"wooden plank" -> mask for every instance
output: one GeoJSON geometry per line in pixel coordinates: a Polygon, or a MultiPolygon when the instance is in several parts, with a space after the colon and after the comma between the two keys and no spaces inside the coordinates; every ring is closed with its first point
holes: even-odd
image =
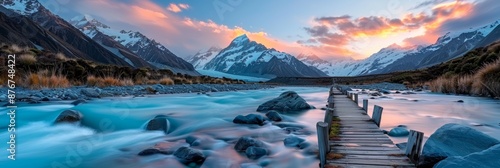
{"type": "MultiPolygon", "coordinates": [[[[365,168],[368,166],[366,165],[347,164],[331,163],[329,163],[327,164],[333,167],[346,168],[365,168]]],[[[372,165],[369,165],[370,168],[396,168],[392,165],[388,166],[372,165]]],[[[403,167],[398,166],[397,168],[407,168],[403,166],[403,167]]]]}
{"type": "Polygon", "coordinates": [[[329,160],[328,163],[346,164],[350,164],[367,165],[367,166],[369,165],[388,166],[397,165],[408,166],[412,166],[414,165],[408,162],[410,161],[400,160],[370,160],[362,159],[358,160],[344,159],[341,159],[337,160],[329,160]]]}
{"type": "Polygon", "coordinates": [[[385,147],[381,146],[375,147],[357,146],[335,146],[333,147],[337,150],[357,150],[374,151],[402,151],[398,148],[394,147],[385,147]]]}
{"type": "Polygon", "coordinates": [[[395,145],[390,143],[376,143],[368,142],[360,143],[346,142],[330,141],[330,145],[333,146],[357,146],[374,147],[395,147],[395,145]]]}
{"type": "Polygon", "coordinates": [[[379,155],[346,155],[342,158],[351,159],[364,159],[381,160],[403,160],[408,159],[407,157],[403,156],[397,156],[379,155]]]}
{"type": "Polygon", "coordinates": [[[334,148],[334,149],[331,151],[335,153],[346,154],[364,155],[382,155],[395,156],[393,155],[400,156],[398,155],[404,156],[403,152],[401,151],[372,151],[354,150],[338,150],[334,148]]]}

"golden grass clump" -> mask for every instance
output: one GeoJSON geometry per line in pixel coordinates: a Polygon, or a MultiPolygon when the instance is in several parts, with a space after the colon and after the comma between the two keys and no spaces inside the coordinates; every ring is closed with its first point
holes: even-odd
{"type": "Polygon", "coordinates": [[[64,61],[69,60],[67,58],[63,53],[59,52],[60,53],[55,54],[55,58],[61,61],[64,61]]]}
{"type": "Polygon", "coordinates": [[[30,54],[23,54],[19,56],[16,59],[16,61],[22,64],[30,65],[36,63],[37,60],[35,56],[30,54]]]}
{"type": "Polygon", "coordinates": [[[329,160],[339,159],[344,158],[344,155],[343,154],[335,153],[330,152],[330,153],[327,154],[326,158],[329,160]]]}
{"type": "Polygon", "coordinates": [[[430,89],[435,92],[447,93],[464,94],[470,94],[496,97],[500,97],[500,59],[483,66],[474,74],[470,75],[445,75],[440,77],[429,83],[430,89]]]}
{"type": "Polygon", "coordinates": [[[71,86],[71,84],[68,79],[64,76],[59,74],[51,73],[48,72],[48,70],[43,70],[36,73],[29,73],[24,77],[24,81],[20,83],[23,86],[32,89],[53,88],[66,88],[71,86]]]}
{"type": "Polygon", "coordinates": [[[472,91],[476,94],[483,95],[489,95],[495,97],[500,97],[500,59],[497,59],[497,60],[491,63],[485,65],[480,69],[478,70],[474,76],[474,80],[473,87],[472,91]]]}
{"type": "Polygon", "coordinates": [[[87,77],[86,84],[89,86],[107,87],[112,86],[131,86],[135,84],[132,79],[121,79],[109,76],[101,77],[96,77],[92,75],[90,75],[87,77]]]}
{"type": "Polygon", "coordinates": [[[23,48],[22,48],[15,44],[14,44],[10,46],[9,49],[11,52],[12,53],[19,53],[23,51],[23,48]]]}

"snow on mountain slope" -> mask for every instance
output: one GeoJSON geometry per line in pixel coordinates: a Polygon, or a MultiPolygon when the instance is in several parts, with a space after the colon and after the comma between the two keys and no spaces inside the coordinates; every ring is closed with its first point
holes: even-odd
{"type": "Polygon", "coordinates": [[[395,61],[410,53],[415,52],[415,47],[409,47],[405,48],[394,44],[386,48],[381,49],[380,51],[363,60],[351,60],[347,59],[334,61],[330,62],[323,60],[314,55],[304,55],[302,54],[296,57],[300,60],[310,66],[316,67],[330,76],[353,76],[371,73],[372,72],[385,67],[389,65],[395,61]]]}
{"type": "Polygon", "coordinates": [[[16,12],[23,15],[30,15],[34,13],[38,12],[38,8],[42,5],[36,0],[2,0],[0,3],[2,5],[5,7],[15,11],[16,12]]]}
{"type": "Polygon", "coordinates": [[[231,42],[229,46],[222,50],[207,63],[203,67],[203,69],[239,75],[254,76],[260,77],[264,76],[273,77],[280,77],[323,76],[327,76],[323,72],[313,67],[310,67],[298,60],[292,55],[272,49],[268,49],[263,45],[254,41],[251,41],[246,35],[242,35],[237,37],[231,42]]]}
{"type": "Polygon", "coordinates": [[[223,49],[216,47],[212,47],[206,51],[200,51],[190,58],[187,60],[197,69],[201,69],[211,60],[223,49]]]}

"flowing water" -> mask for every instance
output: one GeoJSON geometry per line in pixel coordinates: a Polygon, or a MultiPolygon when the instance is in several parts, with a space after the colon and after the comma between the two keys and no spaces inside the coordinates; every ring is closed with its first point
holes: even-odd
{"type": "MultiPolygon", "coordinates": [[[[0,146],[1,150],[0,167],[51,167],[55,168],[118,167],[124,168],[141,167],[186,167],[172,155],[159,154],[148,156],[137,156],[140,151],[168,141],[170,145],[189,146],[185,142],[186,136],[194,136],[200,139],[201,145],[193,147],[200,150],[208,157],[201,167],[245,167],[255,165],[267,167],[302,167],[318,167],[318,162],[314,150],[317,143],[315,123],[323,120],[325,111],[318,109],[325,106],[328,94],[328,88],[314,87],[281,87],[271,89],[246,91],[210,93],[212,95],[183,94],[140,97],[105,98],[74,106],[66,102],[53,102],[33,105],[23,104],[17,109],[16,124],[16,161],[9,160],[6,142],[9,140],[6,124],[2,124],[0,134],[0,146]],[[254,125],[240,125],[232,123],[234,117],[241,114],[264,114],[255,112],[258,105],[277,96],[281,93],[290,90],[295,91],[312,105],[318,108],[293,115],[286,114],[282,123],[304,129],[290,133],[270,123],[262,126],[254,125]],[[248,159],[244,153],[238,153],[232,148],[240,136],[250,136],[263,141],[269,150],[269,155],[256,160],[248,159]],[[65,109],[74,109],[80,111],[84,116],[81,126],[66,124],[52,124],[56,117],[65,109]],[[145,123],[159,114],[168,116],[172,128],[167,136],[162,131],[144,131],[145,123]],[[303,149],[285,147],[282,140],[288,136],[300,136],[313,145],[309,148],[303,149]]],[[[423,131],[427,137],[440,126],[452,122],[467,124],[500,140],[500,101],[486,98],[423,93],[408,95],[394,94],[384,98],[370,99],[370,106],[376,104],[384,107],[381,127],[387,130],[398,125],[407,125],[409,129],[423,131]],[[465,103],[456,103],[460,99],[465,103]]],[[[0,112],[0,123],[8,123],[7,109],[1,107],[0,112]]],[[[406,142],[406,137],[401,138],[391,138],[396,142],[406,142]]],[[[360,100],[369,96],[360,95],[360,100]]],[[[186,165],[195,167],[200,165],[186,165]]]]}
{"type": "MultiPolygon", "coordinates": [[[[188,136],[194,136],[200,139],[202,144],[193,148],[200,149],[208,157],[202,167],[235,167],[257,165],[275,167],[317,167],[318,163],[316,156],[311,150],[317,144],[315,126],[315,122],[323,120],[324,111],[319,109],[308,110],[296,115],[285,115],[283,123],[305,128],[293,135],[270,123],[263,126],[253,125],[240,125],[232,123],[234,117],[251,113],[265,115],[255,111],[258,106],[264,102],[278,96],[282,92],[290,90],[295,91],[312,105],[318,107],[324,107],[328,94],[328,88],[313,87],[286,87],[262,90],[210,93],[211,95],[184,94],[166,95],[138,98],[106,98],[75,106],[71,105],[67,102],[48,103],[33,105],[23,104],[17,109],[16,124],[16,161],[10,161],[7,157],[8,153],[6,143],[1,143],[2,153],[6,157],[0,157],[0,167],[51,167],[107,167],[185,167],[172,155],[157,154],[150,156],[137,156],[139,152],[153,146],[157,143],[167,141],[187,146],[184,139],[188,136]],[[269,150],[269,155],[256,160],[248,159],[245,154],[236,152],[233,148],[236,141],[240,136],[250,136],[263,141],[269,150]],[[80,126],[65,124],[52,124],[58,114],[67,109],[74,109],[79,111],[85,116],[80,126]],[[160,114],[167,115],[172,127],[168,135],[160,131],[143,131],[148,120],[160,114]],[[288,136],[300,136],[312,144],[311,149],[302,149],[285,147],[282,140],[288,136]]],[[[7,109],[0,109],[0,123],[8,123],[7,109]]],[[[1,142],[7,142],[9,135],[6,128],[0,132],[0,138],[1,142]]]]}

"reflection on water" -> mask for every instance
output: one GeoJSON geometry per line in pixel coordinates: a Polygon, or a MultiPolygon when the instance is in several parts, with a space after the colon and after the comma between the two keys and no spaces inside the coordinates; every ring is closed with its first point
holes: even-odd
{"type": "MultiPolygon", "coordinates": [[[[369,105],[368,113],[371,117],[373,105],[378,105],[384,108],[382,116],[381,128],[388,131],[393,128],[399,125],[406,125],[408,128],[424,132],[425,137],[424,141],[438,128],[447,123],[457,123],[467,125],[472,127],[500,140],[500,101],[488,98],[465,96],[448,95],[423,92],[416,92],[419,94],[388,94],[386,98],[369,99],[373,97],[368,95],[359,95],[359,106],[362,106],[362,99],[368,99],[369,105]],[[463,103],[456,102],[463,99],[463,103]]],[[[390,137],[393,141],[398,143],[407,141],[407,137],[398,138],[390,137]]]]}
{"type": "MultiPolygon", "coordinates": [[[[207,158],[203,167],[236,167],[253,164],[272,167],[317,167],[318,163],[316,155],[307,150],[288,148],[283,145],[283,139],[292,134],[273,124],[267,124],[263,126],[239,125],[231,123],[234,117],[241,114],[245,115],[250,113],[261,114],[255,111],[258,105],[277,96],[284,91],[292,90],[297,92],[311,104],[317,107],[324,107],[328,94],[328,88],[286,87],[263,90],[213,93],[209,96],[205,95],[189,94],[165,95],[140,98],[127,97],[123,98],[109,98],[97,100],[74,107],[67,102],[62,102],[34,105],[22,104],[18,109],[17,124],[17,161],[13,162],[4,157],[0,157],[0,165],[10,167],[96,167],[157,167],[185,167],[171,155],[138,156],[137,153],[160,142],[170,142],[188,146],[184,139],[188,136],[195,136],[202,141],[202,145],[194,147],[203,151],[207,158]],[[236,152],[233,148],[236,141],[240,136],[251,136],[263,141],[270,151],[268,156],[255,160],[248,159],[244,154],[236,152]],[[71,107],[81,112],[85,116],[80,126],[65,124],[53,125],[52,123],[59,113],[71,107]],[[166,136],[161,131],[153,131],[147,132],[142,129],[148,120],[160,114],[167,115],[171,124],[171,132],[166,136]]],[[[316,143],[315,122],[323,120],[324,111],[317,109],[312,109],[299,114],[285,115],[283,123],[288,123],[305,128],[296,134],[313,144],[312,149],[316,143]]],[[[0,122],[7,123],[6,109],[0,109],[0,122]]],[[[7,142],[9,133],[5,129],[0,132],[0,140],[7,142]]],[[[1,143],[0,148],[7,149],[5,143],[1,143]]],[[[9,155],[3,150],[0,154],[9,155]]]]}

